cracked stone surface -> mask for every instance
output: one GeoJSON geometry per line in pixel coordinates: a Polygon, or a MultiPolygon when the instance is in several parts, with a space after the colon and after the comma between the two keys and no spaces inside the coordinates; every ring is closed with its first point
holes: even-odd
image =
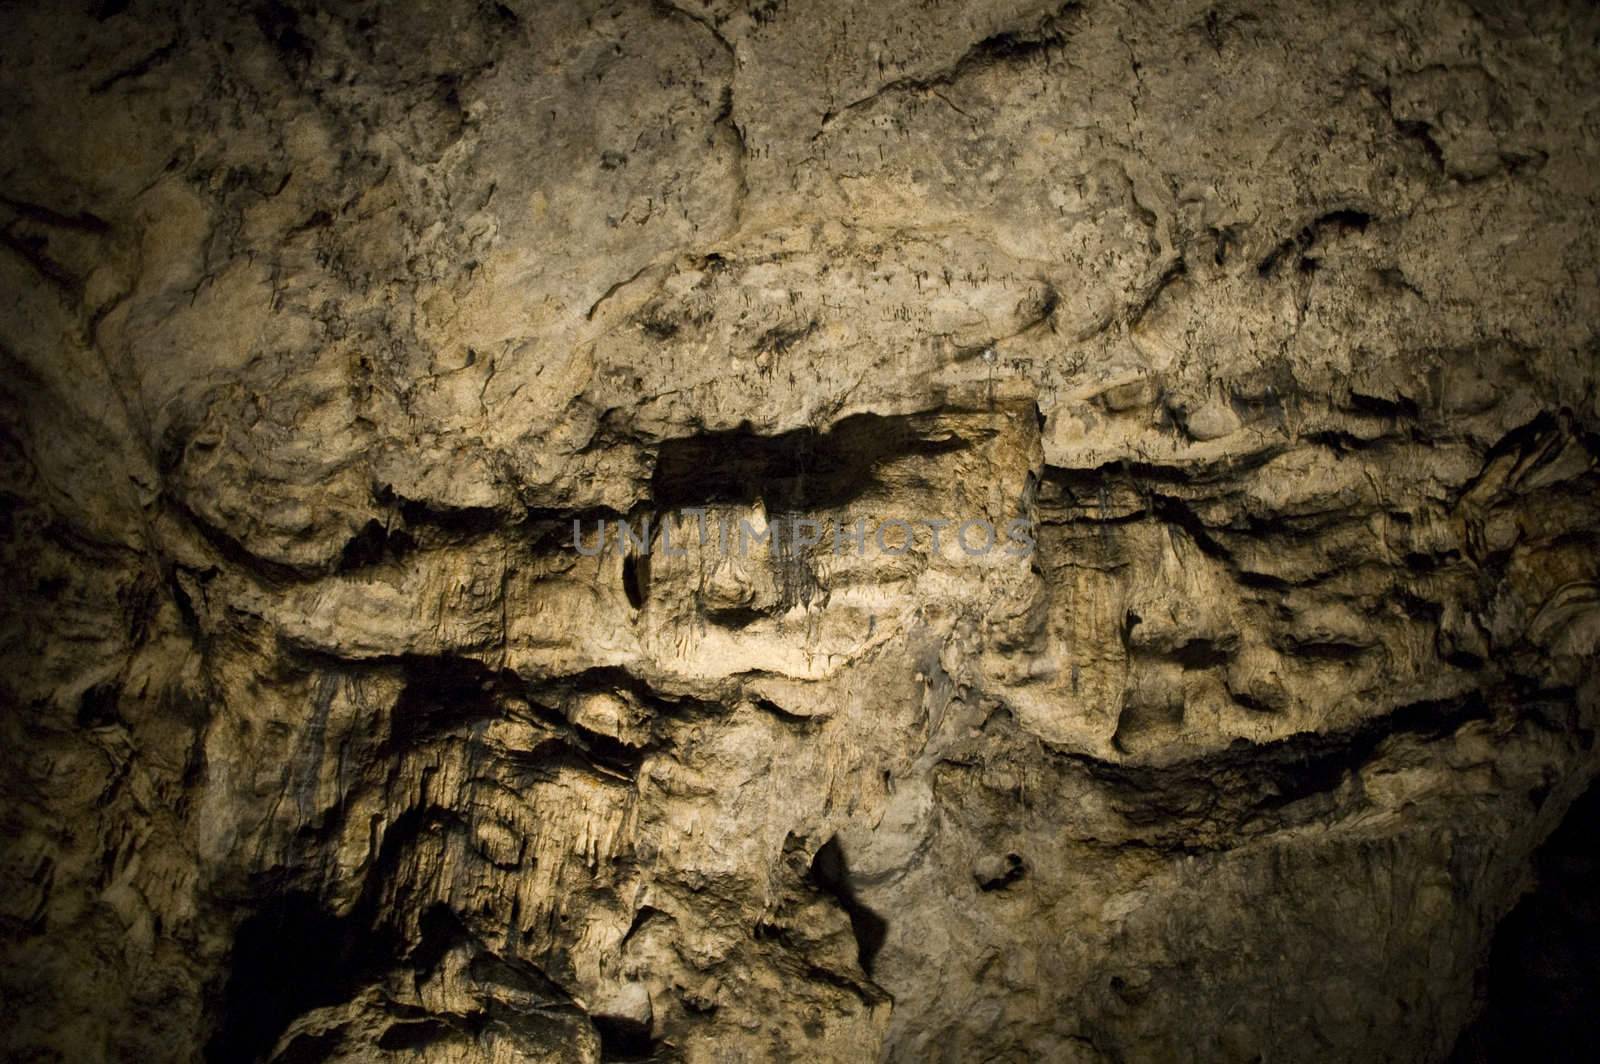
{"type": "Polygon", "coordinates": [[[0,7],[0,545],[5,563],[0,921],[6,1056],[37,1061],[1446,1061],[1485,1002],[1496,927],[1535,881],[1536,852],[1600,769],[1600,223],[1600,11],[1584,3],[1370,5],[895,0],[191,4],[107,1],[0,7]],[[697,529],[909,521],[913,535],[855,553],[787,541],[740,557],[697,529]],[[585,552],[573,532],[626,521],[671,529],[674,553],[585,552]],[[964,520],[1025,528],[1033,550],[968,554],[954,536],[964,520]]]}

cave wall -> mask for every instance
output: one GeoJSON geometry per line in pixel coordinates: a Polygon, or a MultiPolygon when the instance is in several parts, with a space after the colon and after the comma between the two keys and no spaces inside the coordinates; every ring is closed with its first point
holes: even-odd
{"type": "Polygon", "coordinates": [[[1575,3],[832,2],[99,2],[0,6],[0,544],[8,583],[0,639],[4,1052],[14,1060],[334,1061],[1440,1061],[1462,1052],[1512,1045],[1517,996],[1491,962],[1497,926],[1534,882],[1532,856],[1598,771],[1600,540],[1600,10],[1575,3]],[[623,550],[616,523],[670,530],[674,550],[623,550]],[[742,553],[718,537],[744,525],[779,537],[742,553]],[[998,530],[994,550],[969,551],[965,521],[998,530]],[[867,521],[860,551],[834,536],[867,521]]]}

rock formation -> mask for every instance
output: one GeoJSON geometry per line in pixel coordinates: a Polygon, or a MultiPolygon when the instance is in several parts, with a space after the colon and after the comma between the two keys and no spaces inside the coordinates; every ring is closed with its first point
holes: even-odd
{"type": "Polygon", "coordinates": [[[1023,0],[188,3],[100,0],[5,7],[0,124],[0,511],[8,586],[3,630],[3,1053],[23,1061],[1434,1061],[1488,1058],[1519,980],[1496,965],[1553,958],[1558,938],[1494,936],[1534,883],[1583,864],[1585,827],[1535,859],[1600,768],[1600,338],[1600,10],[1581,2],[1352,5],[1023,0]]]}

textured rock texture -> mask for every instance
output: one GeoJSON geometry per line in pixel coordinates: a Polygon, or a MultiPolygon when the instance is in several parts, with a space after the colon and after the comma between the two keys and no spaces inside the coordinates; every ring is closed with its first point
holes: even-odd
{"type": "Polygon", "coordinates": [[[3,1047],[19,1061],[1444,1061],[1485,1001],[1494,929],[1534,881],[1532,856],[1599,769],[1600,521],[1600,13],[1590,5],[1045,2],[203,3],[7,4],[0,64],[0,516],[7,586],[3,631],[3,1047]],[[721,522],[1025,521],[1037,550],[972,556],[918,524],[904,553],[785,544],[739,557],[697,539],[695,510],[721,522]],[[683,554],[578,551],[572,522],[666,522],[683,554]]]}

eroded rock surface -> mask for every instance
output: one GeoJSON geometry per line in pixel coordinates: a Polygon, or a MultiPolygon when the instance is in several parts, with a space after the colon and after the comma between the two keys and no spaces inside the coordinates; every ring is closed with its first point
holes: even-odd
{"type": "Polygon", "coordinates": [[[1397,5],[831,2],[168,4],[7,5],[0,109],[4,566],[4,1046],[17,1060],[1443,1061],[1478,1008],[1494,929],[1530,884],[1530,857],[1595,774],[1600,627],[1600,225],[1600,13],[1585,3],[1397,5]],[[870,524],[864,553],[793,544],[740,555],[697,533],[711,527],[870,524]],[[666,523],[681,554],[585,553],[572,529],[666,523]],[[967,553],[956,524],[1026,527],[1035,550],[967,553]],[[951,521],[937,550],[925,523],[881,551],[869,531],[889,519],[951,521]]]}

